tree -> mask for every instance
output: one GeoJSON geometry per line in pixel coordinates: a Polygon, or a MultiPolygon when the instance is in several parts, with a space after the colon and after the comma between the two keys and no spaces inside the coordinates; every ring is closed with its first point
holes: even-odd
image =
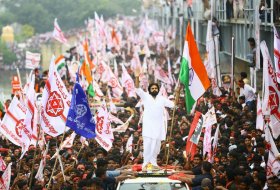
{"type": "Polygon", "coordinates": [[[26,39],[29,38],[33,36],[35,31],[33,27],[30,25],[26,24],[22,26],[22,30],[21,34],[25,40],[26,39]]]}
{"type": "Polygon", "coordinates": [[[0,42],[0,51],[2,52],[3,58],[3,63],[7,65],[10,65],[17,60],[16,54],[9,49],[6,44],[7,43],[3,43],[1,40],[0,42]]]}
{"type": "Polygon", "coordinates": [[[59,23],[63,31],[73,28],[84,27],[84,21],[88,18],[94,18],[94,12],[96,12],[100,15],[101,14],[106,18],[114,16],[118,14],[121,15],[125,14],[130,15],[134,14],[131,9],[134,9],[140,11],[141,4],[141,0],[119,0],[115,1],[109,0],[96,0],[92,1],[86,0],[75,0],[77,1],[69,0],[12,0],[2,0],[2,3],[5,8],[6,12],[0,16],[0,23],[4,25],[11,24],[14,22],[17,22],[24,25],[27,24],[31,26],[35,29],[35,33],[42,33],[53,30],[53,24],[54,18],[58,18],[59,23]]]}

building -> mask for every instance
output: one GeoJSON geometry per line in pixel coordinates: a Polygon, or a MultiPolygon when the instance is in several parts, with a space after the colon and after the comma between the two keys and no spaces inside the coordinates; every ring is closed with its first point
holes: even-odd
{"type": "MultiPolygon", "coordinates": [[[[197,42],[202,53],[205,53],[206,39],[207,23],[211,18],[215,18],[218,25],[217,30],[211,30],[219,36],[219,50],[218,54],[220,66],[220,71],[221,75],[230,74],[232,73],[231,66],[232,47],[234,47],[234,74],[238,79],[240,72],[244,71],[250,74],[252,86],[256,87],[260,91],[262,82],[262,69],[253,69],[249,67],[250,59],[250,48],[247,39],[251,37],[256,40],[257,48],[257,55],[259,51],[259,43],[263,40],[265,40],[273,60],[273,40],[274,36],[273,29],[273,22],[277,29],[280,25],[280,0],[241,0],[237,1],[223,0],[185,0],[167,0],[165,1],[161,1],[160,5],[157,3],[145,10],[148,15],[153,18],[158,19],[159,23],[164,29],[171,25],[176,28],[177,40],[176,47],[182,50],[186,26],[188,22],[190,22],[197,42]],[[184,21],[180,24],[180,19],[184,21]],[[234,36],[234,41],[232,40],[234,36]]],[[[258,58],[257,60],[257,65],[260,64],[258,58]]]]}

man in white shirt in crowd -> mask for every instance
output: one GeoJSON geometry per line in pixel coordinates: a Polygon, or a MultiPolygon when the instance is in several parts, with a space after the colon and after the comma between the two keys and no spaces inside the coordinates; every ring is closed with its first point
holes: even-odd
{"type": "Polygon", "coordinates": [[[137,95],[141,98],[142,104],[144,107],[142,132],[144,149],[143,154],[144,159],[142,167],[143,171],[147,170],[147,165],[152,163],[152,169],[155,170],[159,169],[157,162],[157,157],[160,151],[161,141],[166,139],[166,134],[167,130],[164,124],[164,113],[165,107],[174,108],[174,102],[158,94],[159,92],[159,84],[155,83],[150,84],[148,88],[148,92],[143,91],[143,89],[139,87],[139,76],[140,72],[137,68],[134,73],[136,79],[135,83],[137,95]]]}
{"type": "Polygon", "coordinates": [[[255,89],[250,86],[251,85],[245,84],[243,80],[239,80],[238,83],[239,88],[240,86],[240,96],[245,96],[245,102],[249,109],[249,111],[252,111],[256,109],[256,97],[255,93],[256,93],[255,89]]]}

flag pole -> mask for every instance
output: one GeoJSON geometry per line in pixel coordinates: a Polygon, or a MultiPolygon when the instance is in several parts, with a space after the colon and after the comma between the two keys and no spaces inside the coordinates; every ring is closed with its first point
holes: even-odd
{"type": "Polygon", "coordinates": [[[32,170],[31,171],[29,185],[29,189],[31,189],[33,177],[34,169],[35,162],[36,152],[38,151],[36,151],[38,144],[39,139],[39,135],[41,131],[41,127],[40,126],[37,134],[37,138],[36,142],[35,149],[33,157],[32,170]]]}
{"type": "Polygon", "coordinates": [[[14,189],[15,184],[16,186],[17,180],[16,179],[18,179],[21,167],[22,163],[22,159],[21,158],[17,169],[17,175],[15,179],[13,182],[13,183],[10,189],[14,189]]]}
{"type": "Polygon", "coordinates": [[[235,53],[235,37],[233,34],[232,39],[232,47],[231,62],[231,78],[232,76],[231,81],[231,87],[233,92],[234,90],[234,67],[235,53]]]}
{"type": "MultiPolygon", "coordinates": [[[[48,183],[46,188],[49,189],[52,179],[53,175],[54,175],[54,171],[56,167],[58,159],[58,156],[60,155],[57,155],[55,161],[55,162],[51,175],[48,183]]],[[[64,139],[66,131],[66,126],[65,124],[64,132],[62,138],[62,140],[59,146],[59,150],[64,139]]],[[[59,152],[57,153],[59,154],[59,152]]]]}
{"type": "MultiPolygon", "coordinates": [[[[172,135],[175,119],[176,108],[178,103],[181,87],[179,82],[179,78],[177,84],[177,88],[175,92],[175,99],[173,111],[172,115],[171,126],[170,133],[168,137],[167,136],[167,141],[168,145],[170,144],[170,140],[172,135]]],[[[165,148],[166,158],[165,173],[167,172],[167,167],[169,160],[170,150],[170,146],[166,147],[165,148]],[[167,147],[167,151],[166,149],[167,147]]]]}

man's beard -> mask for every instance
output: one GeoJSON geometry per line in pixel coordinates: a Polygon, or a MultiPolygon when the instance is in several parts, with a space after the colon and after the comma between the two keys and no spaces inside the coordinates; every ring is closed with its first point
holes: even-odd
{"type": "Polygon", "coordinates": [[[157,91],[153,91],[149,93],[154,97],[156,97],[157,96],[159,92],[157,91]]]}

